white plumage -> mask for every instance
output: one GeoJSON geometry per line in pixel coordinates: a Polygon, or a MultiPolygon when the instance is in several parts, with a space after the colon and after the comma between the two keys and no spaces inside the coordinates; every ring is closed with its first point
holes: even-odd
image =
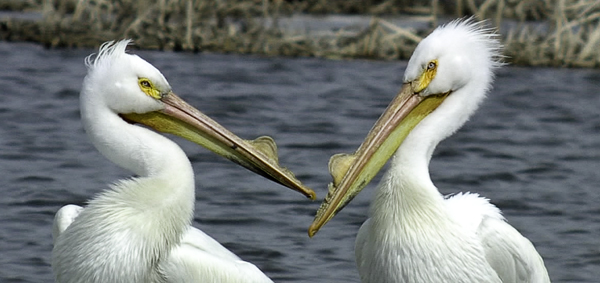
{"type": "MultiPolygon", "coordinates": [[[[91,141],[102,154],[116,164],[135,173],[138,177],[119,181],[89,201],[85,208],[72,205],[65,206],[56,214],[53,232],[55,242],[52,254],[52,265],[57,281],[62,283],[101,282],[127,282],[272,282],[255,266],[240,259],[203,232],[190,226],[193,214],[195,195],[194,173],[185,153],[173,142],[152,130],[130,123],[137,121],[178,135],[177,123],[185,124],[188,131],[180,135],[189,139],[195,139],[188,129],[193,127],[215,139],[206,143],[216,144],[217,152],[237,161],[246,167],[280,182],[279,173],[265,173],[263,166],[272,168],[277,161],[269,161],[265,164],[243,163],[247,161],[243,155],[238,156],[239,151],[247,147],[250,156],[265,155],[239,139],[175,96],[163,75],[153,66],[139,57],[125,53],[128,40],[102,45],[98,56],[85,59],[88,70],[81,94],[81,114],[84,127],[91,141]],[[160,128],[156,121],[166,121],[166,128],[160,128]],[[205,123],[201,127],[188,123],[205,123]]],[[[271,149],[266,155],[276,153],[274,144],[269,144],[271,149]]],[[[315,193],[309,190],[308,196],[315,193]]]]}
{"type": "MultiPolygon", "coordinates": [[[[446,198],[441,195],[431,180],[428,168],[430,159],[437,144],[460,128],[478,107],[491,86],[494,70],[500,66],[500,44],[491,30],[483,28],[482,24],[469,20],[452,22],[435,30],[418,45],[406,68],[403,89],[374,127],[361,147],[353,157],[354,161],[342,180],[333,184],[333,188],[309,231],[313,234],[337,211],[350,200],[342,200],[343,195],[350,194],[348,188],[357,183],[359,192],[373,176],[363,177],[360,165],[371,159],[368,147],[378,151],[389,151],[389,155],[371,155],[384,160],[393,154],[390,166],[377,188],[371,204],[370,217],[361,227],[356,238],[355,249],[356,261],[361,280],[366,283],[431,282],[529,282],[542,283],[550,281],[542,259],[530,241],[506,222],[499,210],[486,199],[474,193],[457,194],[446,198]],[[384,138],[387,143],[394,128],[406,133],[405,138],[400,138],[397,147],[380,146],[384,138]],[[391,113],[399,109],[398,114],[391,113]]],[[[371,170],[379,171],[380,167],[371,170]]]]}
{"type": "MultiPolygon", "coordinates": [[[[133,280],[133,273],[129,272],[128,266],[134,265],[134,261],[129,257],[125,257],[129,262],[120,261],[124,264],[124,273],[120,278],[114,277],[101,277],[97,280],[85,279],[68,274],[69,278],[57,282],[211,282],[215,283],[222,282],[245,282],[252,283],[273,282],[254,265],[241,259],[214,239],[198,229],[190,226],[184,233],[180,242],[172,248],[167,258],[161,262],[160,269],[164,276],[156,281],[133,280]]],[[[55,239],[65,230],[84,208],[76,205],[66,205],[59,210],[55,217],[53,234],[55,239]]],[[[73,269],[73,273],[81,273],[88,278],[93,278],[91,272],[80,272],[73,269]]],[[[62,263],[66,265],[71,263],[67,263],[62,263]]]]}

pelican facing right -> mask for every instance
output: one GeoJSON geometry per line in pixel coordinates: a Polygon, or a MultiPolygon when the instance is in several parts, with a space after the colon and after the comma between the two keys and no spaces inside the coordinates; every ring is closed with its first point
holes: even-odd
{"type": "Polygon", "coordinates": [[[52,253],[52,266],[57,283],[112,283],[223,282],[266,283],[272,281],[255,266],[242,260],[202,231],[191,226],[195,204],[195,177],[192,166],[185,153],[177,144],[154,131],[174,134],[198,144],[250,170],[282,185],[298,191],[311,199],[315,199],[315,192],[301,184],[290,171],[279,165],[275,142],[270,137],[261,137],[252,141],[243,140],[174,94],[169,83],[158,69],[140,57],[126,52],[129,40],[102,44],[97,55],[85,58],[88,72],[84,80],[80,97],[81,117],[85,131],[96,148],[112,162],[134,173],[138,176],[117,182],[89,201],[85,208],[73,205],[64,206],[56,214],[53,231],[54,245],[52,253]]]}
{"type": "Polygon", "coordinates": [[[491,87],[495,70],[501,66],[501,46],[494,32],[481,23],[469,19],[454,21],[435,30],[419,43],[407,65],[401,90],[372,128],[365,140],[354,154],[339,154],[332,157],[328,166],[333,178],[329,192],[308,232],[312,236],[363,189],[391,157],[390,166],[376,190],[370,208],[370,217],[361,227],[357,235],[355,246],[356,262],[361,280],[366,283],[431,282],[492,282],[496,283],[521,282],[544,283],[550,280],[542,259],[531,242],[505,221],[499,209],[485,198],[473,193],[461,193],[448,197],[442,196],[430,178],[428,166],[436,145],[460,128],[475,111],[491,87]]]}

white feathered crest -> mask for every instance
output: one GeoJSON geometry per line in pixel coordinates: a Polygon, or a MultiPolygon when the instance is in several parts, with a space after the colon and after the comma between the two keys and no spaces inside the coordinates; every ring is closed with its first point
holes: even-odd
{"type": "Polygon", "coordinates": [[[87,68],[91,70],[101,64],[104,64],[104,62],[110,62],[119,57],[119,55],[126,53],[126,48],[133,41],[130,39],[126,39],[115,42],[116,41],[110,41],[106,42],[101,45],[97,54],[95,53],[90,55],[86,57],[84,61],[87,68]]]}

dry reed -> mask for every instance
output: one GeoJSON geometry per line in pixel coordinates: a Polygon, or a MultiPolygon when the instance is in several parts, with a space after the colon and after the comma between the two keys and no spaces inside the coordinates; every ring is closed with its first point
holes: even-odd
{"type": "MultiPolygon", "coordinates": [[[[106,40],[122,38],[134,38],[138,47],[148,49],[227,52],[293,56],[315,56],[333,58],[403,59],[409,56],[421,37],[438,24],[438,16],[443,15],[455,17],[473,15],[479,19],[488,19],[503,32],[506,53],[511,63],[525,65],[600,67],[600,2],[593,0],[460,0],[449,1],[427,0],[370,0],[366,1],[344,0],[335,1],[317,0],[292,1],[274,0],[105,0],[27,0],[27,9],[36,8],[42,11],[42,19],[38,21],[0,20],[0,38],[7,40],[25,40],[41,42],[50,47],[66,47],[95,46],[106,40]],[[374,17],[369,25],[360,30],[346,29],[321,33],[290,31],[280,27],[279,20],[294,13],[351,13],[375,15],[405,13],[421,16],[417,20],[427,23],[428,30],[417,30],[397,26],[388,21],[374,17]]],[[[19,6],[25,1],[11,0],[19,6]]]]}

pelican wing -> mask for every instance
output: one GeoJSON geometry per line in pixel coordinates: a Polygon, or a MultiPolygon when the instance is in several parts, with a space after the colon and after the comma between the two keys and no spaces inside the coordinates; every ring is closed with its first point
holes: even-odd
{"type": "Polygon", "coordinates": [[[68,227],[75,219],[80,213],[84,208],[76,205],[69,204],[64,206],[60,209],[59,209],[55,215],[52,234],[53,238],[53,245],[58,238],[68,227]]]}
{"type": "Polygon", "coordinates": [[[474,193],[460,193],[446,198],[446,204],[449,212],[454,214],[455,219],[460,219],[461,223],[466,229],[473,230],[480,238],[488,263],[496,272],[499,278],[504,282],[541,283],[550,282],[548,274],[541,257],[531,242],[505,221],[499,209],[490,203],[489,200],[474,193]]]}
{"type": "MultiPolygon", "coordinates": [[[[362,224],[360,228],[356,237],[355,246],[355,259],[357,267],[359,271],[359,275],[369,274],[370,265],[369,256],[366,254],[369,250],[368,243],[369,245],[369,238],[368,240],[371,219],[369,218],[362,224]]],[[[360,279],[364,282],[363,278],[360,279]]]]}
{"type": "MultiPolygon", "coordinates": [[[[241,259],[212,238],[200,230],[190,226],[182,239],[181,243],[172,250],[168,260],[161,263],[161,269],[170,282],[231,282],[260,283],[273,282],[254,265],[241,259]]],[[[81,212],[84,208],[79,206],[70,204],[64,206],[56,213],[53,225],[53,236],[54,242],[63,233],[81,212]]]]}
{"type": "Polygon", "coordinates": [[[223,246],[217,241],[199,229],[190,226],[188,230],[184,235],[181,242],[180,246],[189,249],[194,249],[212,254],[213,256],[227,260],[233,261],[237,260],[241,260],[238,256],[233,253],[223,246]]]}
{"type": "Polygon", "coordinates": [[[160,268],[169,282],[231,282],[264,283],[272,281],[254,265],[241,259],[205,233],[198,229],[190,227],[184,235],[181,244],[176,247],[172,250],[168,259],[160,264],[160,268]]]}
{"type": "Polygon", "coordinates": [[[485,255],[488,262],[497,273],[503,282],[544,283],[549,283],[550,281],[546,268],[541,257],[531,242],[520,234],[516,229],[503,220],[491,217],[485,217],[481,223],[478,230],[485,251],[485,255]]]}

